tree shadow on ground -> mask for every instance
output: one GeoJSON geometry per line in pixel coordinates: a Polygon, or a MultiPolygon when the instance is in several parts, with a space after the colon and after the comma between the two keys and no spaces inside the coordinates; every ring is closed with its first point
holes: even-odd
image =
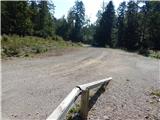
{"type": "Polygon", "coordinates": [[[101,95],[101,94],[105,92],[105,90],[106,86],[110,83],[106,83],[108,84],[103,84],[96,92],[93,96],[90,97],[89,102],[89,107],[88,111],[92,110],[91,109],[97,101],[98,99],[101,95]]]}

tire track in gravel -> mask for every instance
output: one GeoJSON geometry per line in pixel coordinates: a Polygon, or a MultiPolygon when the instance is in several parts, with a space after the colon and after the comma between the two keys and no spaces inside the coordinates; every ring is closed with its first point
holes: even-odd
{"type": "Polygon", "coordinates": [[[59,68],[58,66],[57,69],[54,71],[52,71],[54,72],[50,74],[55,76],[56,75],[65,75],[70,74],[80,69],[86,69],[84,68],[94,64],[100,62],[98,61],[102,61],[101,60],[105,55],[105,54],[103,51],[100,56],[94,57],[89,57],[85,58],[82,60],[74,64],[73,63],[71,64],[64,65],[64,64],[60,66],[64,66],[59,68]],[[69,66],[70,69],[68,69],[69,66]]]}

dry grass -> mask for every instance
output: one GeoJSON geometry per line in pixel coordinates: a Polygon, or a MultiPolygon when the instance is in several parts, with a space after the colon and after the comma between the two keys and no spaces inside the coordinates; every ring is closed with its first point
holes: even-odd
{"type": "Polygon", "coordinates": [[[80,46],[78,45],[80,44],[76,44],[71,42],[64,41],[61,37],[56,36],[51,38],[51,37],[46,39],[37,37],[30,36],[22,37],[16,36],[18,35],[9,36],[3,35],[5,36],[2,36],[1,44],[2,58],[11,57],[27,57],[31,55],[42,53],[46,52],[50,50],[55,50],[63,48],[74,47],[80,46]]]}
{"type": "Polygon", "coordinates": [[[160,90],[155,90],[151,92],[151,96],[152,95],[159,97],[160,97],[160,90]]]}

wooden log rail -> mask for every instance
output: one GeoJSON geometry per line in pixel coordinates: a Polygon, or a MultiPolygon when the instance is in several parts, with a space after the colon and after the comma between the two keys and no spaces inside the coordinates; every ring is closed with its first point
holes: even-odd
{"type": "Polygon", "coordinates": [[[113,79],[111,77],[97,81],[81,85],[76,86],[68,95],[60,104],[46,120],[61,120],[65,119],[65,117],[67,113],[71,107],[78,97],[80,94],[81,96],[81,100],[80,111],[80,115],[83,120],[87,120],[88,110],[89,94],[89,90],[97,87],[108,83],[108,82],[113,79]]]}

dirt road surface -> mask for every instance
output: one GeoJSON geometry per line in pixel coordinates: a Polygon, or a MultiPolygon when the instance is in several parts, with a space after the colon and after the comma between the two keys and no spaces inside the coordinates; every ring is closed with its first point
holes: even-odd
{"type": "Polygon", "coordinates": [[[160,60],[145,57],[138,55],[134,53],[130,53],[119,50],[108,49],[100,48],[81,48],[83,49],[58,56],[51,56],[36,58],[24,58],[5,61],[2,62],[2,116],[3,120],[7,119],[18,120],[43,120],[48,117],[51,113],[67,95],[75,86],[81,84],[105,78],[109,76],[113,77],[113,79],[109,84],[105,92],[101,94],[89,112],[88,119],[95,120],[143,120],[147,119],[152,120],[160,120],[160,102],[155,101],[154,97],[149,94],[154,90],[160,89],[160,60]]]}

